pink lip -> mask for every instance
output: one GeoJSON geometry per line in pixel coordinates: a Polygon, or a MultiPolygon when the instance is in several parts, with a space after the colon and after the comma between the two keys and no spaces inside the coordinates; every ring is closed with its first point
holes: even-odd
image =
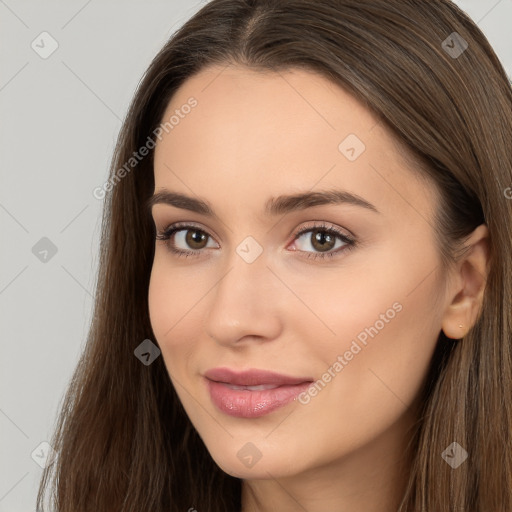
{"type": "Polygon", "coordinates": [[[236,372],[228,368],[214,368],[205,373],[206,382],[212,401],[222,412],[235,417],[254,418],[267,414],[285,405],[295,399],[298,395],[309,387],[313,379],[309,377],[292,377],[264,370],[249,370],[241,372],[236,372]],[[263,386],[261,385],[275,386],[271,389],[252,390],[248,389],[234,389],[229,386],[263,386]]]}

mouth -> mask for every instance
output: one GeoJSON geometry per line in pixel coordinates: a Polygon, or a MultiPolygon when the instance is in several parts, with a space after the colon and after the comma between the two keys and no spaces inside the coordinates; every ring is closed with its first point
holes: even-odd
{"type": "Polygon", "coordinates": [[[249,370],[241,372],[237,372],[228,368],[216,368],[206,372],[204,375],[207,388],[213,403],[220,411],[231,416],[245,418],[256,418],[270,413],[296,399],[298,395],[307,389],[314,380],[310,377],[293,377],[264,370],[249,370]]]}

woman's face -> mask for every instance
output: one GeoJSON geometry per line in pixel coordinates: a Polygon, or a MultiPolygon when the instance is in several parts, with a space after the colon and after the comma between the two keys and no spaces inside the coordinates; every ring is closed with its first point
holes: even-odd
{"type": "Polygon", "coordinates": [[[150,320],[170,378],[189,417],[218,465],[227,473],[245,479],[287,476],[345,462],[357,454],[379,462],[403,447],[405,432],[414,419],[409,409],[419,394],[440,330],[447,297],[434,237],[434,212],[438,201],[433,187],[413,174],[401,157],[390,134],[360,102],[319,75],[303,70],[263,74],[241,67],[211,67],[188,80],[174,96],[161,122],[175,116],[156,144],[154,166],[155,192],[161,194],[151,210],[159,234],[179,222],[181,227],[166,241],[157,239],[149,291],[150,320]],[[259,372],[273,372],[282,376],[269,376],[259,372]],[[212,370],[231,369],[231,374],[212,370]]]}

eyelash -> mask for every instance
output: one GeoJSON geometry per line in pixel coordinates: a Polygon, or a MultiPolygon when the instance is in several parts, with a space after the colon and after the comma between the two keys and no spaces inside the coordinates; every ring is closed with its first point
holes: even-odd
{"type": "MultiPolygon", "coordinates": [[[[352,250],[356,245],[356,240],[348,236],[337,229],[322,222],[321,224],[317,224],[303,228],[294,234],[294,241],[302,236],[302,235],[311,231],[320,231],[334,236],[342,241],[346,245],[332,252],[318,253],[314,253],[306,251],[301,251],[297,249],[297,252],[306,252],[307,258],[320,259],[324,259],[331,258],[343,252],[352,250]]],[[[170,226],[163,231],[157,232],[156,239],[164,241],[168,249],[179,257],[198,257],[203,250],[193,250],[187,251],[173,247],[169,240],[176,232],[183,231],[193,230],[206,234],[209,238],[213,238],[207,232],[194,225],[183,223],[177,223],[170,226]]]]}

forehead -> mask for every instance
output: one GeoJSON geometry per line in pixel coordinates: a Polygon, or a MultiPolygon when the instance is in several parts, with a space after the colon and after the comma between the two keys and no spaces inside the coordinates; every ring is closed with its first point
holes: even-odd
{"type": "MultiPolygon", "coordinates": [[[[198,104],[191,114],[195,121],[194,130],[201,124],[205,129],[197,134],[204,135],[206,130],[216,124],[216,131],[209,133],[208,140],[223,140],[228,135],[232,144],[241,147],[251,140],[253,147],[272,141],[283,149],[287,141],[302,136],[307,141],[312,135],[326,137],[326,142],[336,141],[344,131],[356,134],[362,138],[369,135],[378,122],[374,114],[355,98],[340,87],[320,75],[309,70],[297,69],[275,72],[267,71],[263,72],[244,67],[230,65],[209,67],[188,79],[177,91],[168,105],[163,121],[168,119],[185,105],[190,97],[194,97],[198,104]],[[275,139],[276,134],[280,135],[279,139],[275,139]]],[[[185,130],[176,126],[171,132],[177,141],[185,130]]],[[[336,143],[333,149],[338,150],[336,143]]]]}
{"type": "Polygon", "coordinates": [[[402,158],[403,151],[393,135],[364,104],[340,87],[322,76],[309,70],[297,69],[275,72],[262,72],[243,67],[222,65],[209,67],[188,79],[174,94],[161,121],[165,123],[174,116],[173,128],[164,132],[155,149],[155,189],[172,187],[204,196],[224,190],[222,200],[230,198],[233,193],[254,197],[271,190],[280,193],[330,187],[340,187],[371,199],[374,204],[403,213],[407,208],[405,198],[414,198],[416,209],[431,210],[435,197],[433,187],[419,177],[402,158]],[[193,109],[185,108],[191,97],[197,102],[193,109]],[[395,202],[384,205],[387,196],[395,202]],[[423,194],[417,198],[419,186],[423,194]]]}

